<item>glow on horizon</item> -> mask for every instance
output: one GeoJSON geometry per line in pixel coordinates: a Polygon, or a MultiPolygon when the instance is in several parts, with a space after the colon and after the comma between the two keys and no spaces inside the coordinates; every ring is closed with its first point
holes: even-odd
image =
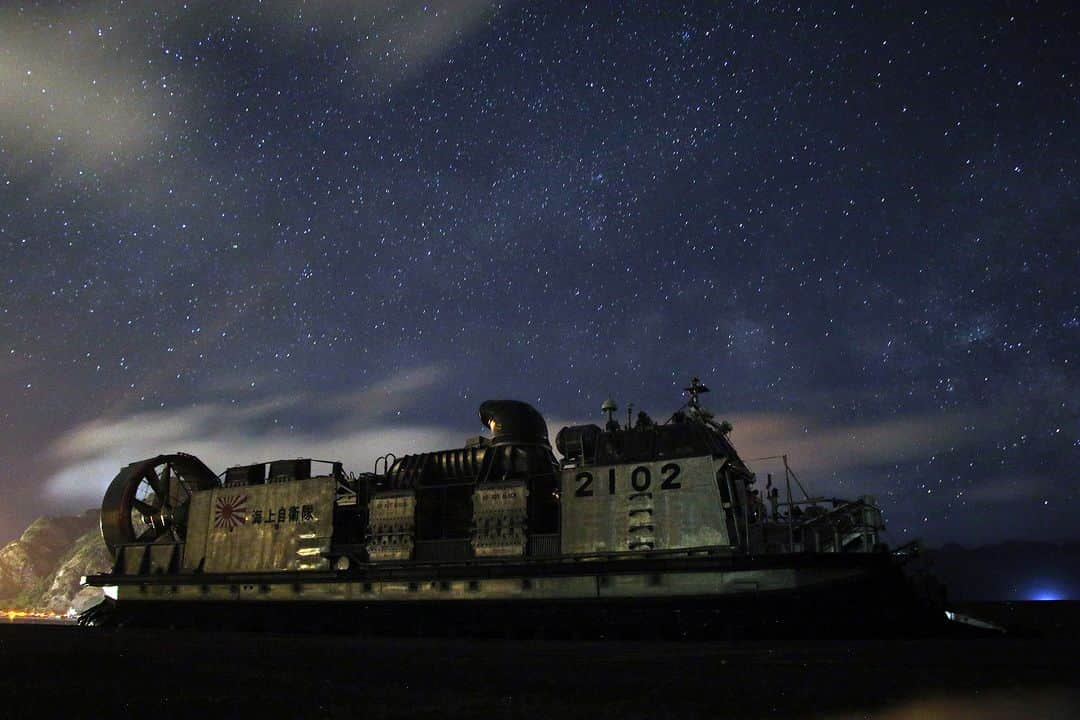
{"type": "Polygon", "coordinates": [[[1065,600],[1069,599],[1062,592],[1052,588],[1037,588],[1029,595],[1029,600],[1036,601],[1056,601],[1065,600]]]}

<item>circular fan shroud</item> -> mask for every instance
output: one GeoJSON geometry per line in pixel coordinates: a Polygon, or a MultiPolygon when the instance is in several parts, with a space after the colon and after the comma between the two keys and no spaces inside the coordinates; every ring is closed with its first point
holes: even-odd
{"type": "Polygon", "coordinates": [[[114,557],[119,546],[134,543],[151,543],[161,539],[176,541],[184,541],[188,506],[192,492],[214,488],[220,484],[216,475],[195,456],[179,453],[158,456],[130,464],[121,470],[109,486],[104,497],[101,513],[101,535],[114,557]]]}

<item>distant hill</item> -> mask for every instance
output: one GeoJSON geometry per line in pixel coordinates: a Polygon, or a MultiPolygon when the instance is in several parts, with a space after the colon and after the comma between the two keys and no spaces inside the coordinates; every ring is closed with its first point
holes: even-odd
{"type": "Polygon", "coordinates": [[[100,589],[80,589],[79,580],[84,575],[108,570],[113,563],[100,535],[98,511],[92,510],[76,516],[42,517],[34,521],[18,539],[0,548],[0,607],[45,610],[63,614],[74,604],[77,610],[100,597],[100,589]]]}
{"type": "Polygon", "coordinates": [[[1008,541],[970,549],[951,543],[941,548],[923,550],[932,572],[948,586],[950,599],[960,601],[1080,599],[1080,541],[1058,543],[1008,541]]]}

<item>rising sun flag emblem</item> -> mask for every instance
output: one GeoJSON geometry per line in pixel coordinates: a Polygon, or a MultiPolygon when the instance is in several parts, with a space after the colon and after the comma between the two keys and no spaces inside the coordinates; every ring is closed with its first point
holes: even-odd
{"type": "Polygon", "coordinates": [[[218,496],[215,505],[214,528],[231,531],[240,525],[246,523],[246,495],[218,496]]]}

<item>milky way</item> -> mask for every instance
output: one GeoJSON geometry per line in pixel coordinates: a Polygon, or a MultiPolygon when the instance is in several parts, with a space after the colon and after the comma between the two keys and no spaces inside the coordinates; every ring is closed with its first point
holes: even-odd
{"type": "Polygon", "coordinates": [[[11,537],[36,514],[91,508],[120,464],[161,451],[191,450],[215,467],[298,454],[333,455],[364,471],[378,454],[452,446],[481,431],[475,408],[488,397],[514,397],[534,403],[554,423],[595,419],[606,396],[666,418],[692,374],[711,385],[708,405],[735,424],[733,439],[747,457],[788,452],[804,481],[820,493],[873,493],[885,506],[894,542],[918,536],[933,542],[1063,538],[1074,533],[1080,460],[1078,224],[1080,220],[1080,22],[1071,4],[944,4],[706,3],[685,12],[669,4],[402,3],[280,2],[29,5],[0,9],[0,536],[11,537]]]}

